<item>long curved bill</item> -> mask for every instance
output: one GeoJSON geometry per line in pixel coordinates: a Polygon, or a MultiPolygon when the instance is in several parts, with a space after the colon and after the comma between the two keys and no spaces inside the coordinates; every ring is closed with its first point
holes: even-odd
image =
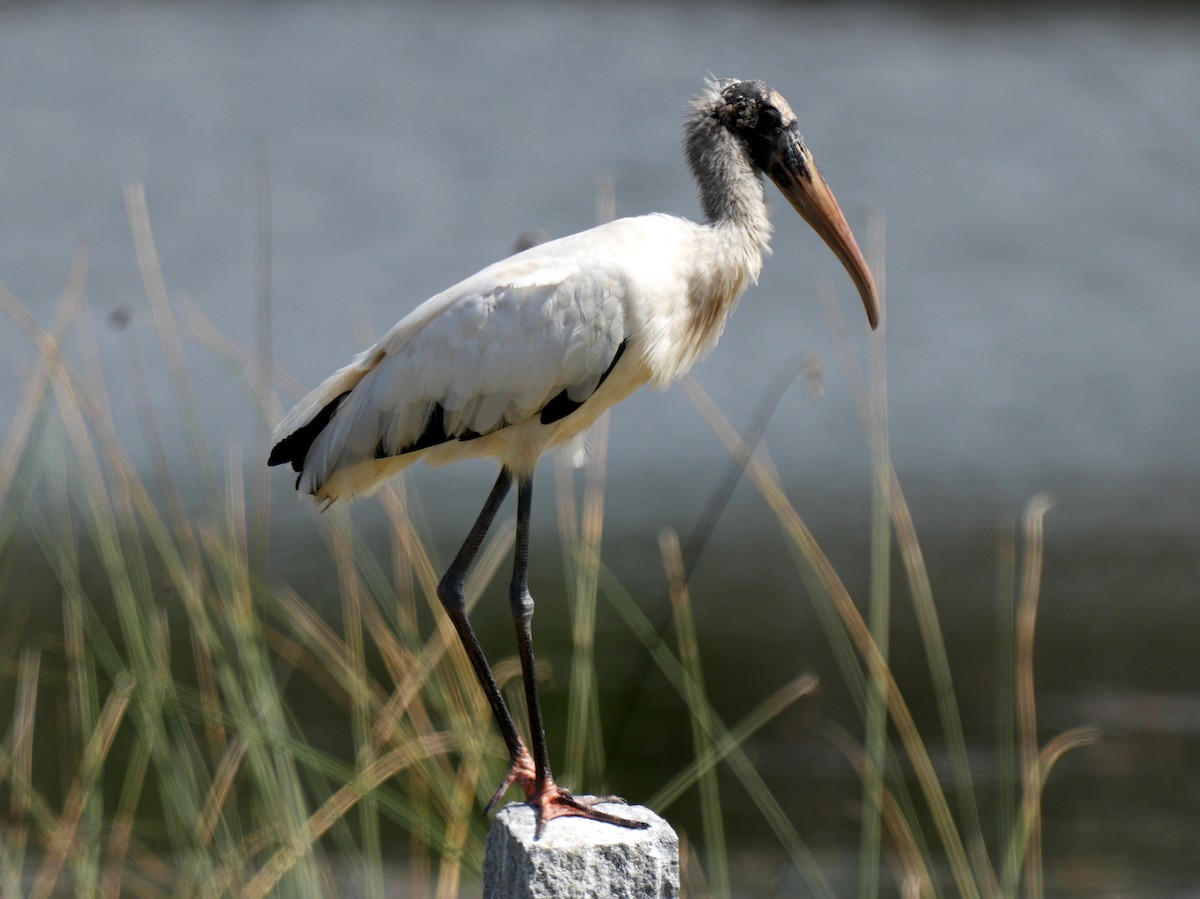
{"type": "Polygon", "coordinates": [[[859,291],[871,328],[876,328],[879,320],[879,298],[873,277],[850,228],[832,192],[822,176],[807,148],[800,141],[790,142],[785,151],[777,155],[768,171],[772,180],[792,205],[833,251],[840,260],[859,291]]]}

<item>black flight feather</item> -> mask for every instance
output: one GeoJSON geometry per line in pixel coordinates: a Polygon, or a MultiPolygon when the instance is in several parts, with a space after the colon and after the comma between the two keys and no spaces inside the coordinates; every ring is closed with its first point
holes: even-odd
{"type": "Polygon", "coordinates": [[[297,429],[277,443],[271,451],[268,460],[268,466],[274,466],[290,462],[296,472],[302,473],[305,459],[314,441],[329,423],[349,390],[336,397],[318,412],[310,422],[297,429]]]}

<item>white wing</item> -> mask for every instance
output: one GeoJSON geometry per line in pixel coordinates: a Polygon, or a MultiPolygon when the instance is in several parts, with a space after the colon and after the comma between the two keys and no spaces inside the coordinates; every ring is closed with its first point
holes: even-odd
{"type": "MultiPolygon", "coordinates": [[[[386,336],[302,400],[275,431],[281,447],[296,438],[297,468],[304,468],[300,489],[315,492],[334,471],[415,450],[449,439],[471,439],[537,416],[557,397],[580,403],[595,390],[638,323],[629,299],[639,286],[626,265],[630,251],[629,219],[543,245],[495,264],[427,301],[398,323],[386,336]]],[[[292,461],[292,456],[273,454],[272,461],[292,461]]]]}
{"type": "Polygon", "coordinates": [[[619,287],[579,276],[564,277],[552,268],[495,283],[473,286],[416,333],[395,335],[385,345],[385,356],[356,394],[361,416],[373,412],[380,415],[379,443],[390,452],[399,452],[421,436],[434,403],[442,407],[446,436],[484,434],[524,420],[541,410],[564,389],[572,400],[582,400],[593,392],[625,337],[625,320],[619,287]]]}

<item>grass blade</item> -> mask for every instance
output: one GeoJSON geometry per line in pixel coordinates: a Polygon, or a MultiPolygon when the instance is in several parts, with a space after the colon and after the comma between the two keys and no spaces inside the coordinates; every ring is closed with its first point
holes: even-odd
{"type": "MultiPolygon", "coordinates": [[[[686,678],[685,684],[689,694],[685,699],[690,708],[702,708],[708,706],[694,622],[692,617],[681,549],[677,533],[667,530],[660,535],[660,544],[676,626],[679,656],[686,678]]],[[[699,786],[709,888],[716,899],[728,899],[730,892],[728,861],[719,787],[716,775],[716,766],[711,766],[700,775],[699,786]]],[[[695,756],[699,758],[713,754],[713,742],[697,715],[692,715],[690,720],[695,756]]]]}
{"type": "MultiPolygon", "coordinates": [[[[978,899],[979,890],[970,867],[962,840],[935,770],[907,705],[866,624],[841,580],[810,531],[788,500],[774,473],[756,455],[748,458],[748,472],[783,528],[832,602],[858,652],[865,662],[871,678],[885,683],[888,709],[914,770],[946,852],[957,888],[966,899],[978,899]]],[[[680,383],[690,400],[702,413],[731,453],[744,453],[745,449],[736,433],[693,379],[686,378],[680,383]]]]}
{"type": "MultiPolygon", "coordinates": [[[[1017,707],[1025,803],[1036,802],[1040,794],[1041,773],[1039,763],[1033,660],[1034,640],[1043,558],[1043,527],[1045,515],[1054,502],[1045,494],[1036,496],[1027,504],[1024,523],[1025,553],[1017,612],[1015,665],[1016,669],[1017,707]]],[[[1042,863],[1040,816],[1035,814],[1028,821],[1027,850],[1025,854],[1025,883],[1030,899],[1042,899],[1044,892],[1042,863]]]]}

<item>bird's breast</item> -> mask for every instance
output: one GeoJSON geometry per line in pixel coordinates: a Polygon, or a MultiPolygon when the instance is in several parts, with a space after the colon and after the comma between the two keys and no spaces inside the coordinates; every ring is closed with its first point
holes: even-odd
{"type": "Polygon", "coordinates": [[[761,247],[744,247],[717,239],[710,227],[684,221],[686,227],[673,254],[659,272],[657,280],[645,281],[631,292],[635,299],[634,314],[637,319],[638,349],[650,371],[653,385],[662,389],[682,375],[715,347],[739,298],[761,269],[761,247]]]}

